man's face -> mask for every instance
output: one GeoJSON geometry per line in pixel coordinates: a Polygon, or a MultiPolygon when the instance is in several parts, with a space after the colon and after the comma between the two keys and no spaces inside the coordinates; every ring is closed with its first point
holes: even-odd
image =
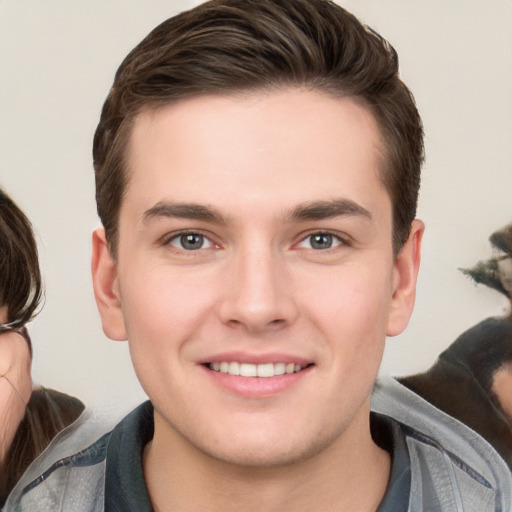
{"type": "Polygon", "coordinates": [[[116,266],[109,259],[100,233],[95,235],[95,286],[105,331],[112,339],[128,338],[134,368],[155,409],[155,435],[184,442],[190,448],[219,459],[244,464],[280,464],[306,458],[332,445],[356,445],[368,432],[369,395],[380,364],[386,334],[396,334],[406,326],[413,299],[403,300],[403,287],[413,296],[417,264],[414,250],[405,267],[392,253],[392,212],[390,200],[379,176],[383,148],[376,122],[366,109],[350,99],[334,99],[317,92],[287,91],[242,95],[197,97],[137,116],[128,151],[129,181],[120,214],[118,256],[116,266]],[[108,288],[103,301],[101,287],[108,288]]]}

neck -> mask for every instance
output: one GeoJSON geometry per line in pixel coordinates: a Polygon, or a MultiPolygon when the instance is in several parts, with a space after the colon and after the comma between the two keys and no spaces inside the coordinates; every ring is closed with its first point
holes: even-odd
{"type": "Polygon", "coordinates": [[[178,436],[159,435],[159,422],[155,420],[155,436],[144,452],[144,472],[149,493],[155,512],[178,510],[185,512],[222,510],[226,512],[243,510],[249,512],[264,510],[270,512],[291,512],[317,510],[339,511],[344,510],[375,511],[385,494],[390,472],[390,455],[375,445],[369,431],[369,421],[367,415],[365,424],[352,425],[337,439],[319,453],[294,463],[281,466],[240,466],[215,459],[202,452],[192,449],[189,443],[178,436]]]}

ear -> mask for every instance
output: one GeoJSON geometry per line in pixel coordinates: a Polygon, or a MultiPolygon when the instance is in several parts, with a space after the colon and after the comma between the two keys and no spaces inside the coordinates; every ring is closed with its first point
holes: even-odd
{"type": "Polygon", "coordinates": [[[117,271],[117,267],[108,250],[108,245],[103,228],[98,228],[93,232],[92,239],[92,256],[91,265],[94,293],[98,309],[101,317],[103,330],[108,338],[118,341],[123,341],[127,338],[119,291],[117,271]]]}
{"type": "Polygon", "coordinates": [[[414,220],[411,226],[409,237],[401,249],[396,258],[394,265],[394,288],[386,336],[395,336],[399,334],[406,328],[413,310],[415,299],[417,277],[419,269],[421,256],[421,243],[424,231],[424,224],[419,220],[414,220]]]}

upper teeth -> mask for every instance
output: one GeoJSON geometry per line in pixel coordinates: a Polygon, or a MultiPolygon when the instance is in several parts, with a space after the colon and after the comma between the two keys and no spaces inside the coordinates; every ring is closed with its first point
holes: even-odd
{"type": "Polygon", "coordinates": [[[292,363],[274,363],[254,364],[234,362],[214,362],[209,365],[210,369],[219,372],[237,376],[250,377],[272,377],[285,374],[290,374],[301,371],[303,366],[292,363]]]}

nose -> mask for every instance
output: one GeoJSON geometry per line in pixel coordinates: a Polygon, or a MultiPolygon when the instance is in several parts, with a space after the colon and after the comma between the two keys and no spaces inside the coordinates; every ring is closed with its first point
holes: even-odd
{"type": "Polygon", "coordinates": [[[271,249],[252,248],[239,253],[230,264],[225,280],[222,284],[223,288],[222,299],[219,305],[219,315],[223,323],[255,333],[278,330],[293,323],[297,316],[297,306],[294,299],[293,284],[287,271],[283,255],[277,254],[271,249]]]}

